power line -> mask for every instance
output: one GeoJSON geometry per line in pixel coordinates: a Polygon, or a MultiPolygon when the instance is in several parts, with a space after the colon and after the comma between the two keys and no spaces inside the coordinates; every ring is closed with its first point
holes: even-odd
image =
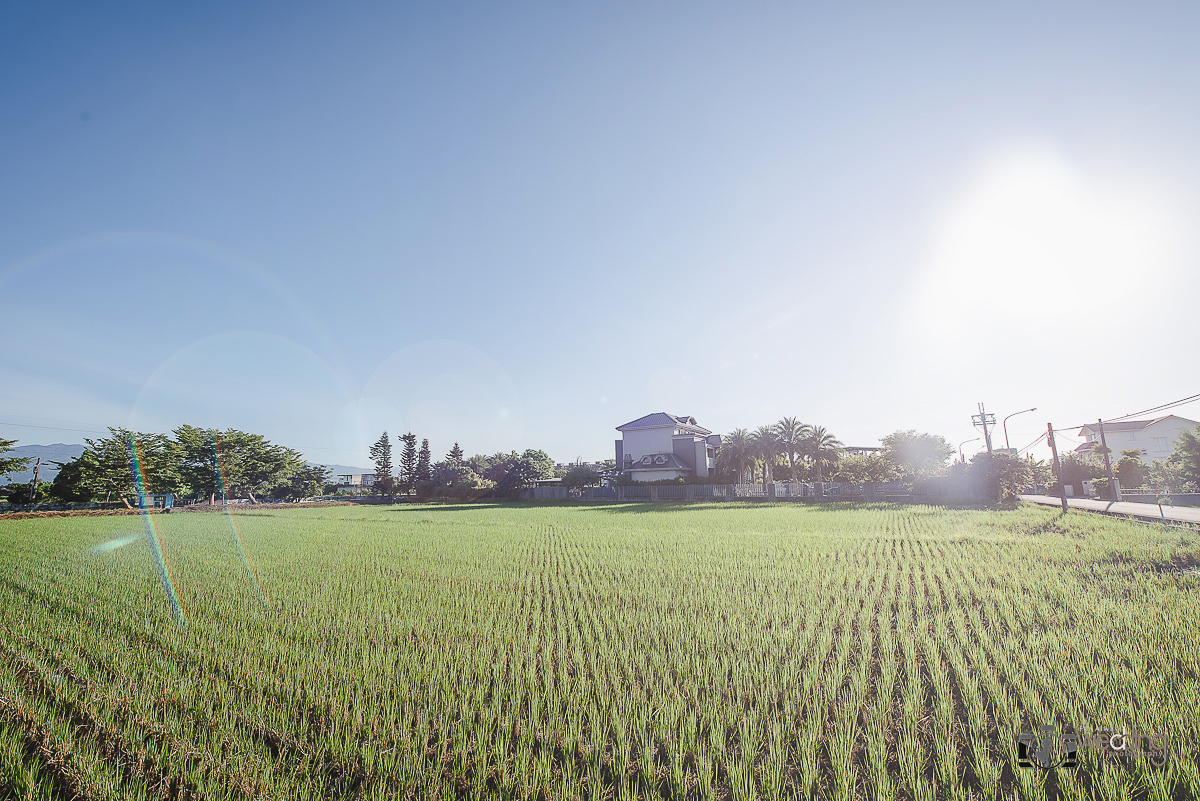
{"type": "Polygon", "coordinates": [[[1066,439],[1073,445],[1077,445],[1086,442],[1086,440],[1075,435],[1067,431],[1060,429],[1055,429],[1054,434],[1055,432],[1056,437],[1061,437],[1066,439]]]}
{"type": "Polygon", "coordinates": [[[31,419],[48,422],[63,422],[74,425],[91,425],[90,421],[85,421],[69,420],[61,418],[48,418],[39,416],[11,413],[7,415],[24,419],[31,419]]]}
{"type": "Polygon", "coordinates": [[[83,433],[101,434],[106,433],[101,431],[47,426],[28,424],[24,424],[0,421],[0,425],[45,429],[59,431],[69,431],[83,433]]]}
{"type": "Polygon", "coordinates": [[[1028,451],[1039,443],[1043,440],[1047,438],[1047,434],[1042,432],[1035,440],[1019,450],[1017,455],[1020,455],[1028,451]]]}
{"type": "MultiPolygon", "coordinates": [[[[1108,418],[1107,422],[1114,422],[1124,420],[1141,415],[1157,412],[1200,401],[1200,393],[1183,398],[1117,417],[1108,418]]],[[[1054,430],[1056,431],[1081,428],[1093,424],[1090,422],[1081,424],[1070,426],[1054,430]]]]}
{"type": "Polygon", "coordinates": [[[1200,400],[1200,393],[1182,399],[1157,406],[1148,409],[1114,418],[1111,418],[1112,421],[1117,421],[1143,414],[1151,413],[1164,410],[1191,403],[1200,400]]]}

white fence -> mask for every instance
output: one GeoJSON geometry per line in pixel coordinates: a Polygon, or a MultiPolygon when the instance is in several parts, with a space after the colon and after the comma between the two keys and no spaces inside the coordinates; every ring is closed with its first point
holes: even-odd
{"type": "Polygon", "coordinates": [[[726,501],[753,500],[870,501],[909,496],[912,487],[898,483],[787,483],[780,482],[768,484],[654,484],[569,489],[562,487],[537,487],[526,491],[523,497],[529,500],[626,501],[726,501]]]}

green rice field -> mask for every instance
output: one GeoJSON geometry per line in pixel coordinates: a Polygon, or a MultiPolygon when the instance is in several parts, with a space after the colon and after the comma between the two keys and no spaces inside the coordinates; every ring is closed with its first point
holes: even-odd
{"type": "MultiPolygon", "coordinates": [[[[158,515],[157,533],[185,619],[177,623],[141,518],[99,517],[0,521],[0,799],[636,798],[1025,799],[1200,798],[1200,575],[1200,532],[1037,507],[979,510],[907,505],[413,505],[266,510],[158,515]],[[1021,767],[1017,738],[1043,725],[1078,734],[1077,766],[1021,767]]],[[[1059,736],[1049,756],[1067,753],[1059,736]]]]}

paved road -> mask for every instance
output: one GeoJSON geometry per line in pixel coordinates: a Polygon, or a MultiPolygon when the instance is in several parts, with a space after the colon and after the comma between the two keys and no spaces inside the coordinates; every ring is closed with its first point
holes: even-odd
{"type": "MultiPolygon", "coordinates": [[[[1159,520],[1165,519],[1170,521],[1200,524],[1200,508],[1167,506],[1160,507],[1154,504],[1071,498],[1067,498],[1069,508],[1126,515],[1159,520]]],[[[1019,495],[1021,501],[1060,507],[1062,502],[1056,497],[1041,495],[1019,495]]]]}

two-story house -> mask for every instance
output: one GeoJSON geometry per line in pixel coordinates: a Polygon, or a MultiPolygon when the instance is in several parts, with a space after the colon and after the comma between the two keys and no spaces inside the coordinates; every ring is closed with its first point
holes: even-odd
{"type": "Polygon", "coordinates": [[[668,479],[708,476],[715,468],[715,454],[722,437],[698,425],[694,417],[659,412],[648,415],[617,427],[623,437],[615,441],[616,464],[622,473],[630,475],[635,481],[646,482],[668,479]]]}
{"type": "Polygon", "coordinates": [[[337,476],[337,484],[341,487],[367,487],[375,485],[375,474],[370,473],[364,474],[346,474],[337,476]]]}
{"type": "MultiPolygon", "coordinates": [[[[1175,442],[1181,431],[1195,427],[1198,422],[1172,415],[1168,415],[1150,420],[1104,422],[1105,441],[1114,460],[1118,458],[1123,450],[1136,449],[1141,451],[1144,462],[1155,462],[1165,460],[1174,450],[1175,442]]],[[[1080,429],[1077,436],[1085,438],[1085,442],[1076,448],[1076,452],[1089,452],[1095,444],[1100,442],[1099,424],[1087,424],[1080,429]]]]}

